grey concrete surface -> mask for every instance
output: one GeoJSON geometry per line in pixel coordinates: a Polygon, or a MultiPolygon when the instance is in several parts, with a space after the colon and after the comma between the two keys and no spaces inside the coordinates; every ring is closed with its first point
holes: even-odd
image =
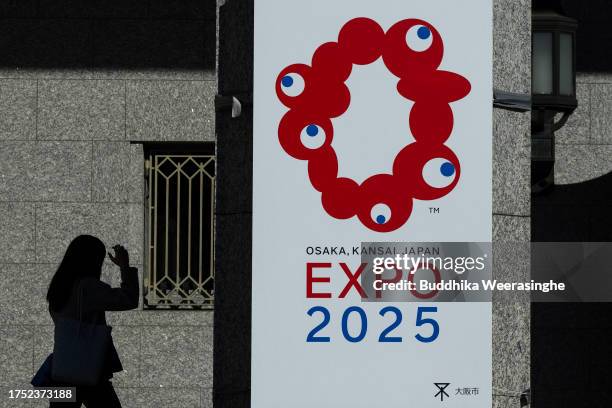
{"type": "MultiPolygon", "coordinates": [[[[500,111],[496,111],[494,115],[493,154],[493,221],[494,257],[497,261],[493,270],[494,278],[502,279],[510,273],[515,278],[529,278],[530,257],[526,255],[505,259],[504,255],[510,255],[509,246],[525,249],[530,238],[530,115],[500,111]]],[[[530,387],[530,305],[526,300],[513,302],[493,299],[493,406],[497,408],[519,407],[519,394],[530,387]]],[[[507,91],[523,93],[530,93],[531,85],[531,0],[494,0],[493,58],[494,86],[507,91]]]]}
{"type": "Polygon", "coordinates": [[[29,141],[9,140],[2,142],[3,148],[0,152],[0,201],[11,201],[15,202],[32,201],[89,201],[91,192],[92,152],[91,142],[29,141]]]}
{"type": "Polygon", "coordinates": [[[501,215],[493,215],[493,240],[501,242],[529,242],[530,236],[530,216],[501,215]]]}
{"type": "Polygon", "coordinates": [[[124,81],[86,80],[43,80],[38,82],[38,138],[42,140],[125,140],[125,85],[124,81]]]}
{"type": "Polygon", "coordinates": [[[31,203],[18,203],[12,202],[0,203],[0,219],[2,219],[2,223],[0,223],[0,234],[3,238],[0,242],[0,256],[5,262],[14,263],[24,263],[33,262],[35,258],[35,206],[31,203]]]}
{"type": "Polygon", "coordinates": [[[591,93],[591,105],[592,109],[591,120],[591,139],[593,143],[612,144],[612,83],[590,83],[591,93]]]}
{"type": "Polygon", "coordinates": [[[556,146],[555,179],[555,184],[566,184],[577,183],[602,176],[612,171],[612,162],[609,157],[612,157],[612,145],[588,144],[583,144],[579,145],[567,145],[556,146]]]}
{"type": "Polygon", "coordinates": [[[141,363],[141,382],[146,384],[162,386],[170,383],[175,386],[212,387],[212,330],[207,327],[181,326],[153,326],[153,330],[142,336],[141,363]]]}
{"type": "Polygon", "coordinates": [[[35,138],[36,128],[36,81],[26,80],[20,80],[4,79],[0,81],[0,110],[3,114],[0,118],[0,140],[13,139],[18,139],[25,140],[35,138]]]}
{"type": "Polygon", "coordinates": [[[591,84],[578,82],[576,88],[578,104],[577,109],[573,112],[565,126],[555,133],[557,145],[572,144],[588,144],[590,140],[591,136],[591,84]]]}
{"type": "MultiPolygon", "coordinates": [[[[216,90],[215,54],[216,2],[195,0],[87,1],[54,2],[45,0],[0,2],[0,226],[0,402],[0,407],[47,407],[48,403],[40,401],[7,401],[5,387],[27,388],[32,375],[52,349],[53,329],[44,297],[50,280],[70,240],[77,234],[89,233],[100,237],[109,246],[118,243],[126,245],[142,282],[144,255],[144,154],[142,146],[129,141],[199,141],[215,139],[214,97],[216,90]]],[[[139,310],[107,313],[125,370],[112,380],[125,408],[199,408],[212,406],[212,311],[189,312],[143,311],[141,299],[139,310]]],[[[110,264],[104,265],[103,278],[117,286],[120,273],[110,264]]]]}
{"type": "MultiPolygon", "coordinates": [[[[130,154],[131,146],[123,142],[108,142],[94,141],[92,148],[92,156],[93,160],[92,167],[92,199],[96,202],[128,202],[129,187],[128,184],[131,178],[131,174],[134,169],[129,165],[131,157],[130,154]]],[[[142,173],[142,168],[138,169],[142,173]]]]}
{"type": "Polygon", "coordinates": [[[612,151],[612,75],[604,73],[583,73],[579,72],[577,76],[578,108],[572,115],[566,126],[556,133],[555,159],[555,183],[560,184],[573,184],[593,179],[604,175],[612,171],[611,157],[612,151]]]}
{"type": "Polygon", "coordinates": [[[3,324],[20,325],[47,325],[52,324],[47,308],[46,302],[38,300],[45,297],[50,278],[55,271],[57,265],[25,263],[0,264],[0,274],[3,278],[3,284],[0,288],[0,320],[3,324]]]}
{"type": "Polygon", "coordinates": [[[493,148],[493,214],[500,214],[526,216],[530,214],[530,192],[528,187],[530,182],[530,145],[529,141],[530,129],[530,115],[505,111],[494,110],[493,133],[494,137],[493,148]]]}
{"type": "Polygon", "coordinates": [[[214,97],[216,85],[213,81],[127,81],[127,130],[128,138],[132,140],[161,141],[190,141],[214,140],[214,97]]]}

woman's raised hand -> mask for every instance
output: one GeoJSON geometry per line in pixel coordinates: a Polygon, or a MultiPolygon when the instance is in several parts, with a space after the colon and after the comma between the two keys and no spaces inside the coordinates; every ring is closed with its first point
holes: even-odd
{"type": "Polygon", "coordinates": [[[129,268],[129,256],[128,252],[125,247],[120,245],[116,245],[112,247],[114,251],[114,256],[108,251],[108,255],[111,261],[121,268],[129,268]]]}

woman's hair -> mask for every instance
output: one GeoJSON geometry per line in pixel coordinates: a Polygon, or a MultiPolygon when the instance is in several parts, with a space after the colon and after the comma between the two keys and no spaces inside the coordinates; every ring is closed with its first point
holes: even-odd
{"type": "Polygon", "coordinates": [[[47,297],[51,310],[58,311],[65,305],[71,294],[74,283],[85,277],[92,277],[100,280],[102,266],[106,253],[106,249],[102,241],[95,237],[88,235],[80,235],[70,243],[60,264],[52,279],[47,293],[47,297]]]}

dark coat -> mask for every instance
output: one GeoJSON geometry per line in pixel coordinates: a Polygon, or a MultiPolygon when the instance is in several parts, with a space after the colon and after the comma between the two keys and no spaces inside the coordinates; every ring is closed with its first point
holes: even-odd
{"type": "MultiPolygon", "coordinates": [[[[133,309],[139,306],[139,289],[137,268],[130,267],[121,270],[121,287],[113,288],[106,283],[94,278],[83,278],[75,284],[69,299],[60,312],[50,311],[51,316],[55,324],[58,317],[79,320],[80,316],[84,322],[106,325],[105,311],[120,311],[133,309]],[[82,312],[81,316],[78,305],[79,291],[81,295],[82,312]]],[[[124,370],[123,369],[112,339],[107,354],[104,374],[105,378],[112,378],[112,373],[124,370]]]]}

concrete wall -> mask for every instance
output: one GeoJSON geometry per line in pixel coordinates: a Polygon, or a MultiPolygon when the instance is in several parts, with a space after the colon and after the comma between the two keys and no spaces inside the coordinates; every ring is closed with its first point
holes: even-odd
{"type": "Polygon", "coordinates": [[[579,106],[562,129],[556,135],[555,184],[568,184],[577,183],[596,178],[612,172],[612,118],[612,73],[577,73],[577,97],[579,106]]]}
{"type": "MultiPolygon", "coordinates": [[[[530,254],[529,250],[530,230],[530,114],[509,112],[496,109],[494,113],[493,152],[493,226],[494,278],[503,281],[527,280],[530,273],[530,254]]],[[[530,307],[528,299],[493,299],[493,407],[520,407],[519,395],[530,386],[530,307]]],[[[506,91],[529,94],[531,89],[531,0],[494,0],[494,87],[506,91]]]]}
{"type": "Polygon", "coordinates": [[[612,98],[612,55],[607,47],[601,47],[611,37],[609,22],[612,11],[611,3],[606,0],[593,0],[586,2],[570,0],[562,0],[564,11],[578,22],[577,39],[576,37],[577,89],[578,108],[572,115],[565,127],[556,133],[556,149],[555,180],[556,184],[571,184],[593,179],[612,172],[612,98]]]}
{"type": "MultiPolygon", "coordinates": [[[[542,196],[533,198],[533,240],[560,242],[612,242],[612,115],[612,65],[609,50],[601,46],[603,38],[609,38],[610,2],[596,0],[587,2],[564,2],[565,10],[578,21],[577,48],[577,63],[579,71],[577,77],[577,91],[578,107],[565,126],[556,134],[555,187],[542,196]]],[[[612,367],[609,340],[612,327],[610,303],[587,303],[534,304],[532,315],[532,347],[534,402],[538,407],[581,406],[609,406],[612,399],[609,391],[612,386],[609,374],[612,367]]]]}
{"type": "MultiPolygon", "coordinates": [[[[532,197],[532,222],[533,241],[566,242],[612,242],[612,167],[610,158],[612,154],[610,111],[612,104],[612,75],[604,73],[593,74],[579,73],[577,86],[579,106],[563,129],[557,133],[555,172],[556,185],[545,194],[532,197]]],[[[539,303],[532,306],[532,383],[534,391],[534,404],[539,407],[578,406],[609,406],[611,383],[609,373],[612,368],[609,341],[612,325],[612,308],[610,303],[539,303]]]]}
{"type": "MultiPolygon", "coordinates": [[[[71,238],[87,232],[101,238],[108,247],[119,242],[129,249],[132,263],[143,270],[143,146],[128,143],[132,141],[198,141],[215,139],[214,98],[216,91],[215,56],[215,1],[143,1],[97,2],[84,0],[79,2],[9,1],[0,5],[0,283],[0,387],[0,407],[47,406],[44,402],[7,402],[6,387],[24,388],[53,346],[53,328],[44,299],[48,283],[71,238]]],[[[125,370],[112,380],[125,407],[204,407],[212,405],[212,312],[133,311],[107,314],[125,370]]],[[[105,264],[104,279],[117,285],[120,276],[117,268],[105,264]]]]}
{"type": "Polygon", "coordinates": [[[247,103],[253,88],[253,14],[254,0],[229,0],[219,10],[218,88],[221,95],[236,95],[243,103],[241,116],[233,119],[229,111],[220,111],[217,115],[217,179],[215,292],[216,296],[214,327],[214,394],[213,399],[215,408],[250,408],[251,328],[251,261],[252,237],[252,193],[253,113],[252,104],[247,103]]]}

